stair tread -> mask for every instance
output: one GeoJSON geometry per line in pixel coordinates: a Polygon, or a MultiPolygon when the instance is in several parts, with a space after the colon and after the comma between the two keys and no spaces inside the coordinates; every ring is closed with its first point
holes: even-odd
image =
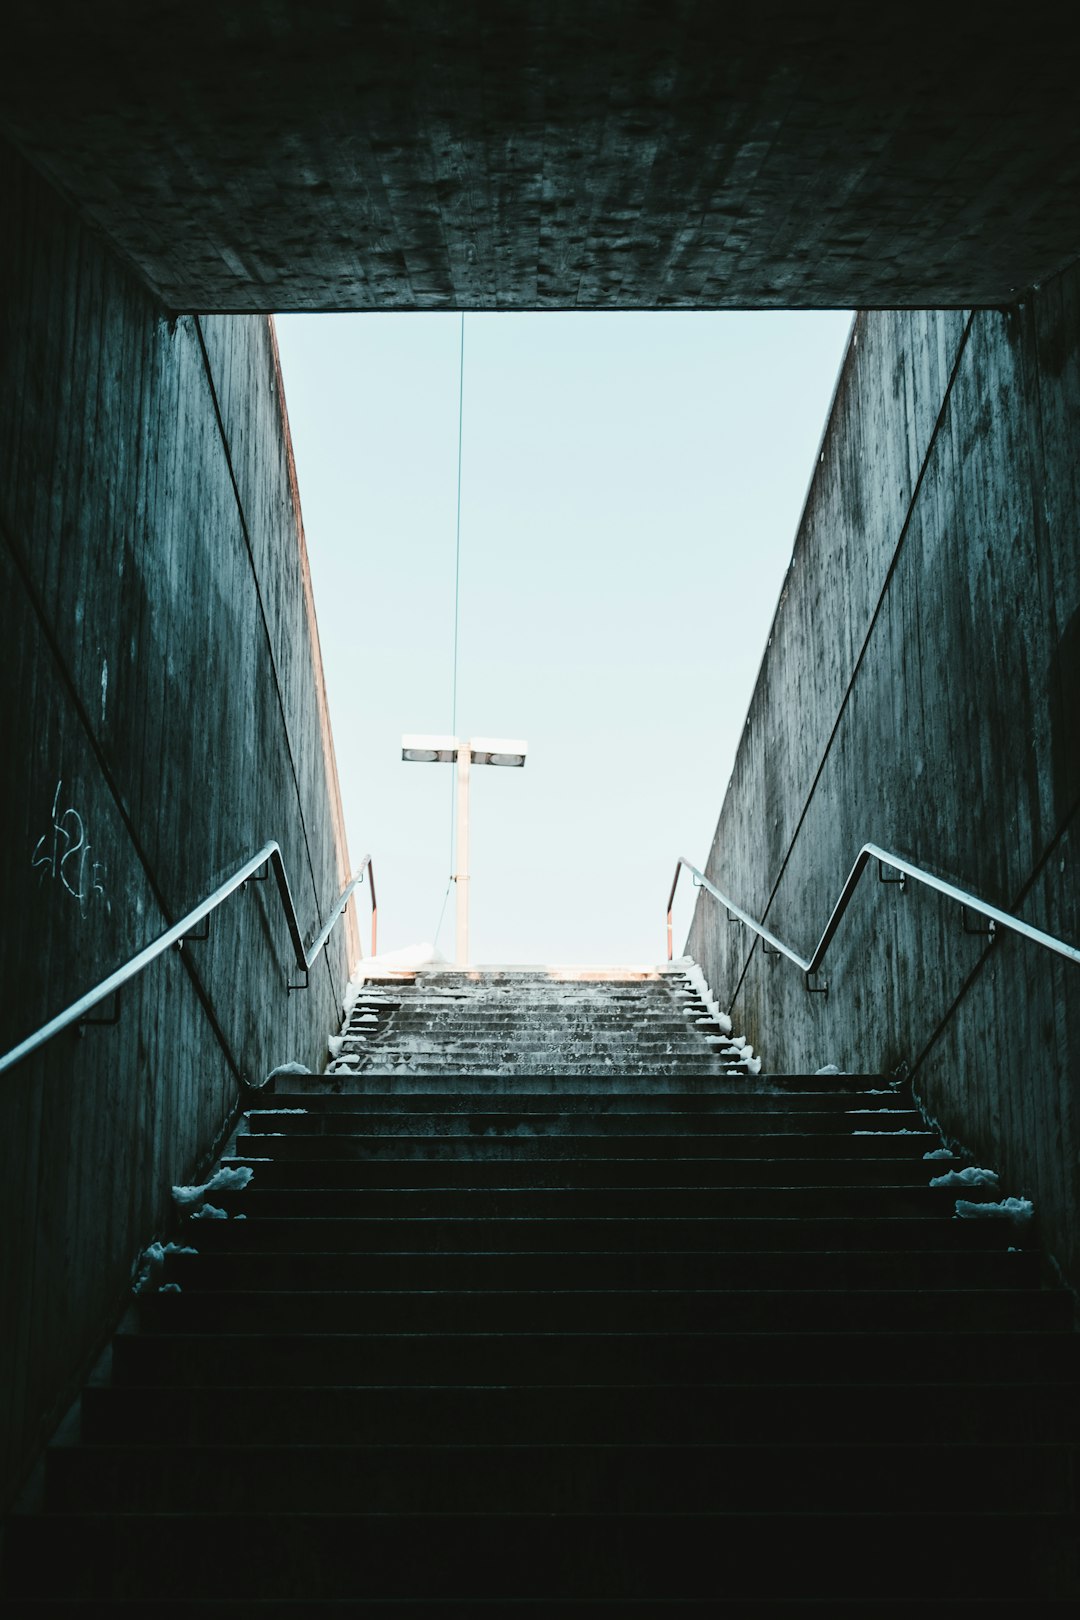
{"type": "Polygon", "coordinates": [[[514,1611],[542,1614],[844,1600],[887,1612],[893,1601],[1048,1600],[1074,1587],[1080,1391],[1068,1298],[1043,1273],[1034,1226],[955,1219],[955,1197],[993,1202],[997,1189],[930,1187],[933,1176],[970,1160],[927,1161],[940,1142],[906,1087],[869,1075],[756,1076],[681,971],[560,980],[522,968],[507,973],[428,971],[367,985],[345,1021],[339,1057],[326,1075],[282,1076],[247,1106],[221,1164],[255,1172],[247,1189],[206,1194],[228,1217],[182,1221],[194,1254],[173,1254],[113,1337],[108,1379],[84,1391],[81,1433],[47,1452],[43,1513],[11,1520],[9,1568],[31,1597],[169,1610],[185,1581],[184,1612],[229,1605],[230,1613],[514,1611]]]}

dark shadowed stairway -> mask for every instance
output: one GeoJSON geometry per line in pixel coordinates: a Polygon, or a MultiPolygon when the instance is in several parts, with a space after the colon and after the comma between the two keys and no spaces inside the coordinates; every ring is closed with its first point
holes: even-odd
{"type": "Polygon", "coordinates": [[[186,1219],[160,1279],[175,1288],[141,1295],[82,1402],[80,1423],[48,1450],[41,1499],[8,1523],[5,1586],[9,1600],[129,1603],[136,1612],[308,1615],[323,1606],[364,1615],[674,1613],[688,1605],[848,1603],[871,1615],[890,1605],[1063,1601],[1076,1593],[1077,1344],[1069,1296],[1046,1277],[1030,1226],[954,1215],[957,1189],[928,1184],[951,1166],[906,1089],[867,1077],[755,1077],[679,972],[632,977],[430,973],[367,985],[329,1076],[281,1080],[249,1108],[225,1165],[254,1171],[247,1188],[206,1194],[229,1218],[186,1219]]]}

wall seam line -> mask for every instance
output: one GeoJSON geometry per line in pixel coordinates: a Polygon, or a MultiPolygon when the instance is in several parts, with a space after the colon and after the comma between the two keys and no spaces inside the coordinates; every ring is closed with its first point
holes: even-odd
{"type": "MultiPolygon", "coordinates": [[[[909,1072],[913,1078],[942,1034],[970,989],[994,954],[997,947],[996,941],[984,946],[977,960],[962,982],[958,991],[913,1062],[909,1072]]],[[[1047,846],[1018,891],[1010,900],[1008,909],[1016,914],[1080,812],[1080,795],[1072,803],[1047,846]]]]}
{"type": "MultiPolygon", "coordinates": [[[[277,664],[246,514],[235,470],[228,436],[199,315],[195,314],[193,319],[217,425],[238,515],[259,609],[282,727],[294,788],[307,857],[307,865],[316,918],[316,929],[322,926],[323,919],[303,801],[277,664]]],[[[324,950],[323,955],[336,994],[328,953],[324,950]]]]}
{"type": "MultiPolygon", "coordinates": [[[[169,927],[175,922],[148,855],[143,847],[106,754],[94,731],[89,716],[48,619],[44,605],[18,545],[5,522],[0,522],[0,529],[32,609],[111,797],[163,918],[169,927]]],[[[243,1073],[213,1006],[209,995],[188,952],[179,952],[180,960],[191,981],[237,1083],[243,1084],[243,1073]]]]}
{"type": "MultiPolygon", "coordinates": [[[[873,612],[838,708],[831,730],[780,867],[772,886],[760,920],[764,922],[775,899],[822,776],[884,605],[904,547],[921,490],[951,401],[951,397],[974,322],[975,312],[971,311],[968,316],[930,438],[919,470],[900,532],[873,612]]],[[[728,1006],[729,1013],[734,1009],[757,945],[756,936],[744,963],[728,1006]]]]}

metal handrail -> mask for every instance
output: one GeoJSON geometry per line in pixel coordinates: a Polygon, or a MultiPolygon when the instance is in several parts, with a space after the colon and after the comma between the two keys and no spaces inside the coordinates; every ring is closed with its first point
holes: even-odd
{"type": "Polygon", "coordinates": [[[97,1006],[120,991],[173,946],[181,949],[187,937],[238,889],[254,879],[260,868],[270,865],[274,872],[297,967],[304,976],[303,984],[289,985],[290,990],[308,988],[308,972],[318,957],[357,886],[363,882],[365,869],[369,875],[372,900],[372,954],[375,955],[377,914],[372,859],[367,855],[337,900],[328,921],[309,950],[305,948],[281,851],[277,840],[270,840],[199,904],[165,932],[102,981],[0,1058],[0,1074],[11,1068],[65,1029],[86,1021],[88,1014],[97,1006]]]}
{"type": "Polygon", "coordinates": [[[863,845],[835,904],[817,947],[809,958],[801,956],[719,890],[703,873],[684,857],[678,858],[668,900],[667,917],[668,961],[673,959],[672,926],[672,908],[679,877],[684,866],[691,872],[696,887],[703,887],[735,917],[762,939],[765,946],[786,957],[802,970],[809,980],[818,970],[845,913],[864,870],[870,861],[877,860],[882,881],[899,883],[902,889],[908,877],[930,888],[959,904],[963,914],[969,910],[988,919],[987,935],[994,937],[998,927],[1005,928],[1049,949],[1071,961],[1080,964],[1080,950],[985,901],[956,885],[873,843],[863,845]],[[884,879],[885,867],[900,872],[900,878],[884,879]]]}
{"type": "Polygon", "coordinates": [[[305,969],[309,969],[323,949],[354,891],[364,880],[365,870],[368,876],[371,899],[371,956],[377,955],[377,904],[372,857],[365,855],[360,867],[341,894],[321,932],[306,955],[305,969]]]}

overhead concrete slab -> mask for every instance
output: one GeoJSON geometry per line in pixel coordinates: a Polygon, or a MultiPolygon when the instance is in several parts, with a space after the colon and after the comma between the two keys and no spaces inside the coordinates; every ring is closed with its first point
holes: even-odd
{"type": "Polygon", "coordinates": [[[1080,125],[1075,115],[1078,57],[1064,8],[1027,7],[1012,26],[986,12],[938,13],[861,4],[763,3],[737,8],[688,0],[558,0],[548,4],[377,0],[366,4],[287,0],[100,0],[8,0],[0,71],[0,105],[5,130],[170,308],[188,311],[996,306],[1013,301],[1080,253],[1080,125]]]}

